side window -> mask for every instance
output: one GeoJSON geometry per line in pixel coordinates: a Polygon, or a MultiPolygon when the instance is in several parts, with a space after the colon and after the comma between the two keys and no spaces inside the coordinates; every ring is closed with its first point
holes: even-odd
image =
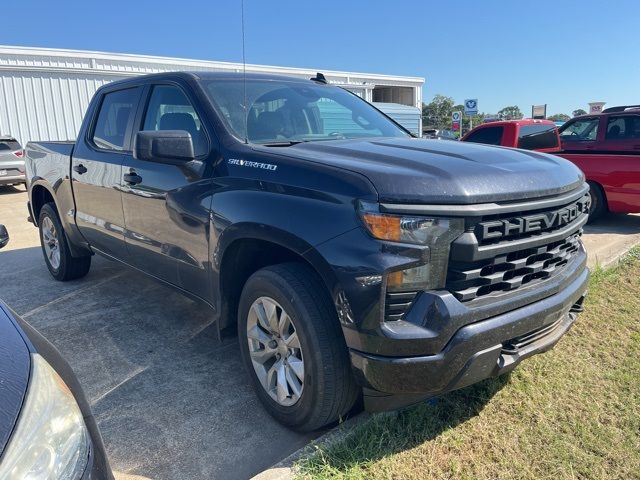
{"type": "Polygon", "coordinates": [[[626,116],[615,116],[609,117],[607,122],[606,139],[609,140],[614,140],[635,139],[640,138],[640,116],[636,115],[628,115],[626,116]]]}
{"type": "Polygon", "coordinates": [[[159,85],[152,88],[152,92],[144,119],[143,130],[181,130],[186,131],[190,134],[193,141],[195,156],[206,155],[208,144],[201,121],[192,104],[181,89],[175,86],[159,85]]]}
{"type": "Polygon", "coordinates": [[[605,138],[608,140],[615,140],[620,139],[626,137],[626,124],[625,120],[629,117],[610,117],[608,118],[606,134],[605,138]]]}
{"type": "Polygon", "coordinates": [[[139,88],[131,88],[127,89],[108,93],[104,95],[93,131],[91,139],[98,148],[121,151],[125,150],[127,128],[135,113],[135,106],[137,105],[139,94],[139,88]]]}
{"type": "Polygon", "coordinates": [[[599,118],[589,118],[577,120],[563,125],[560,129],[560,136],[563,141],[594,141],[597,137],[599,118]]]}
{"type": "Polygon", "coordinates": [[[482,128],[471,134],[466,140],[467,142],[478,143],[493,145],[501,145],[502,138],[503,134],[503,127],[499,126],[489,127],[482,128]]]}
{"type": "Polygon", "coordinates": [[[532,150],[552,148],[559,147],[556,132],[555,125],[543,125],[525,125],[521,127],[519,133],[518,148],[532,150]]]}

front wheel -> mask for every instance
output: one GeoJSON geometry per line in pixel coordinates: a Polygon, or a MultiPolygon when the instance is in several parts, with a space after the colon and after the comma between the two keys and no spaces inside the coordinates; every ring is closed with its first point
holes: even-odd
{"type": "Polygon", "coordinates": [[[601,186],[593,182],[588,182],[590,188],[591,204],[588,222],[590,223],[597,220],[603,216],[604,214],[608,212],[608,208],[606,198],[603,190],[601,186]]]}
{"type": "Polygon", "coordinates": [[[253,274],[246,283],[240,299],[238,317],[239,338],[243,361],[251,377],[258,396],[269,413],[281,423],[298,431],[312,431],[337,420],[351,409],[359,393],[351,372],[349,356],[335,310],[319,279],[309,267],[294,262],[265,268],[253,274]]]}
{"type": "Polygon", "coordinates": [[[38,222],[41,245],[46,265],[50,273],[56,280],[65,281],[76,279],[84,276],[88,273],[91,263],[91,256],[73,257],[71,253],[59,218],[54,203],[47,203],[41,209],[38,222]]]}

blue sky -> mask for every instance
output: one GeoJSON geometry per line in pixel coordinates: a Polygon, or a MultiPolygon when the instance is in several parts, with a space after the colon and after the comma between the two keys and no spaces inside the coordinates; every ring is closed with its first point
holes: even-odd
{"type": "MultiPolygon", "coordinates": [[[[527,114],[532,104],[548,103],[548,113],[569,113],[576,108],[587,108],[587,102],[601,100],[613,104],[640,103],[640,36],[637,31],[640,8],[638,0],[597,1],[593,0],[533,1],[504,0],[414,1],[365,1],[245,0],[246,48],[248,62],[253,63],[419,76],[425,77],[424,99],[428,101],[436,92],[451,96],[461,103],[464,98],[478,97],[481,112],[494,113],[503,106],[517,104],[527,114]]],[[[2,7],[4,21],[0,33],[0,44],[109,51],[232,61],[241,61],[240,0],[171,2],[172,8],[162,7],[163,2],[144,2],[113,0],[102,2],[67,0],[61,2],[21,0],[6,2],[2,7]]]]}

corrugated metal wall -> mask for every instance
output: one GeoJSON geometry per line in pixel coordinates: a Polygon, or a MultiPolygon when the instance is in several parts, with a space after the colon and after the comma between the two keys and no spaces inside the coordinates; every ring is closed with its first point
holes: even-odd
{"type": "Polygon", "coordinates": [[[75,74],[32,72],[0,72],[0,130],[0,134],[14,135],[24,147],[27,141],[38,140],[74,140],[93,93],[102,85],[117,78],[113,76],[104,77],[75,74]]]}
{"type": "Polygon", "coordinates": [[[421,109],[414,107],[392,103],[373,102],[374,106],[383,112],[412,133],[418,136],[421,136],[421,109]]]}

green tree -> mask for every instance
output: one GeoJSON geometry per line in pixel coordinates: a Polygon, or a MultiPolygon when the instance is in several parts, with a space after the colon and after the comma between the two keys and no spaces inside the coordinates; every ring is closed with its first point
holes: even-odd
{"type": "Polygon", "coordinates": [[[555,114],[548,117],[548,120],[555,121],[561,121],[565,122],[571,119],[570,118],[569,115],[568,115],[561,113],[557,114],[555,114]]]}
{"type": "Polygon", "coordinates": [[[581,109],[577,109],[573,111],[572,114],[574,117],[582,115],[586,115],[587,113],[585,110],[581,109]]]}
{"type": "Polygon", "coordinates": [[[508,106],[501,109],[497,114],[500,120],[517,120],[522,119],[524,115],[521,111],[518,106],[514,105],[512,106],[508,106]]]}
{"type": "Polygon", "coordinates": [[[426,104],[423,103],[422,114],[424,126],[441,129],[451,127],[451,115],[453,111],[454,102],[453,98],[443,95],[437,94],[430,103],[426,104]]]}

